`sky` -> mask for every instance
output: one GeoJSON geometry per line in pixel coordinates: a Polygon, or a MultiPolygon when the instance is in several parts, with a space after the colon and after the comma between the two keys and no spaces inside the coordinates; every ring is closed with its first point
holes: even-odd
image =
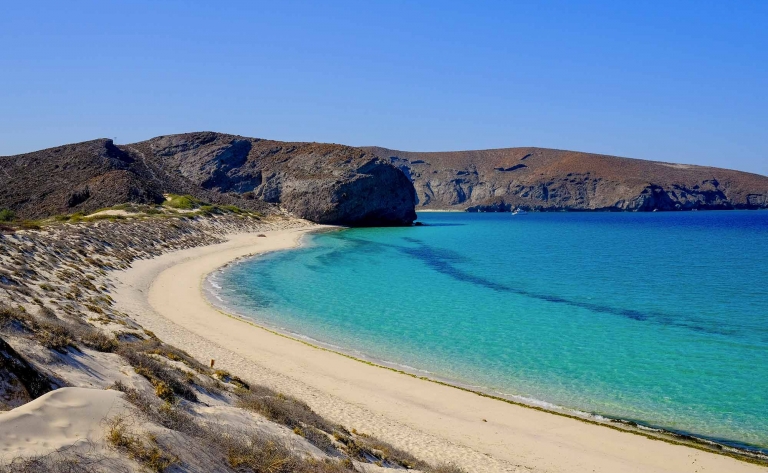
{"type": "Polygon", "coordinates": [[[8,1],[0,6],[0,156],[104,137],[126,144],[160,135],[207,130],[286,141],[312,141],[381,146],[402,150],[435,151],[530,146],[575,150],[663,161],[726,167],[768,175],[768,1],[462,1],[205,1],[8,1]]]}

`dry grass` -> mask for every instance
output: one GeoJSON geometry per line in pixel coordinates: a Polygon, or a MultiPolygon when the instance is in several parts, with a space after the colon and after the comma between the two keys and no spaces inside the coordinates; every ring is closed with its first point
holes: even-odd
{"type": "Polygon", "coordinates": [[[201,436],[204,430],[191,415],[176,406],[166,402],[160,402],[157,398],[153,398],[143,394],[137,390],[126,386],[120,382],[116,382],[111,388],[123,392],[126,400],[136,407],[148,420],[169,429],[195,437],[201,436]]]}
{"type": "Polygon", "coordinates": [[[130,457],[151,471],[162,473],[172,466],[179,462],[179,458],[168,452],[168,448],[161,448],[157,441],[156,437],[151,434],[137,435],[131,432],[128,428],[126,418],[117,416],[109,421],[106,440],[109,445],[125,453],[130,457]]]}
{"type": "Polygon", "coordinates": [[[0,465],[0,473],[109,473],[130,473],[127,469],[109,462],[104,455],[96,452],[93,444],[89,444],[88,448],[78,447],[77,451],[70,447],[66,447],[47,454],[28,457],[17,457],[0,465]]]}
{"type": "MultiPolygon", "coordinates": [[[[201,424],[178,405],[160,402],[120,383],[117,383],[112,387],[125,393],[125,399],[135,406],[152,422],[195,439],[201,455],[220,458],[231,469],[238,472],[270,473],[305,472],[347,473],[355,470],[344,466],[341,462],[320,462],[303,458],[295,453],[291,448],[278,440],[259,433],[228,429],[214,424],[201,424]]],[[[110,426],[110,443],[125,449],[133,448],[136,442],[135,437],[128,433],[123,420],[110,426]]]]}
{"type": "Polygon", "coordinates": [[[309,426],[329,433],[342,428],[329,422],[315,412],[304,402],[289,396],[283,395],[263,386],[256,386],[241,394],[238,401],[238,406],[261,414],[273,421],[291,428],[309,426]]]}
{"type": "Polygon", "coordinates": [[[248,391],[240,392],[238,406],[261,414],[273,421],[293,429],[295,433],[305,438],[316,447],[328,454],[337,455],[343,453],[358,461],[381,464],[386,467],[417,469],[431,473],[463,473],[461,469],[452,465],[442,465],[434,467],[408,453],[374,437],[363,434],[352,434],[343,427],[328,421],[316,413],[304,402],[260,386],[252,386],[248,391]],[[330,440],[331,435],[337,443],[330,440]]]}
{"type": "Polygon", "coordinates": [[[260,435],[238,432],[233,434],[225,431],[218,431],[215,436],[214,445],[224,453],[228,466],[239,472],[268,473],[350,473],[355,471],[350,461],[327,459],[323,461],[298,456],[288,447],[276,439],[264,437],[260,435]]]}
{"type": "Polygon", "coordinates": [[[107,335],[102,332],[97,330],[95,330],[83,335],[81,338],[82,343],[87,347],[100,352],[112,352],[116,350],[118,346],[117,340],[112,336],[107,335]]]}
{"type": "Polygon", "coordinates": [[[0,304],[0,328],[12,327],[27,333],[35,340],[43,346],[60,352],[64,352],[71,347],[77,349],[79,343],[89,348],[104,352],[112,352],[117,346],[117,341],[90,324],[78,319],[67,321],[59,319],[53,311],[46,307],[41,307],[39,317],[33,316],[21,308],[14,308],[0,304]]]}
{"type": "Polygon", "coordinates": [[[194,390],[186,383],[184,373],[177,369],[170,367],[151,357],[146,353],[136,349],[142,344],[138,343],[122,343],[117,351],[134,369],[137,373],[144,377],[154,386],[157,396],[168,402],[174,402],[177,396],[192,402],[197,402],[197,396],[194,390]]]}

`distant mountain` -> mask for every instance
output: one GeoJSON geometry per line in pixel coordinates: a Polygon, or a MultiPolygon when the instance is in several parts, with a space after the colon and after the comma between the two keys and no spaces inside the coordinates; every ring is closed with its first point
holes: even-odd
{"type": "Polygon", "coordinates": [[[0,208],[10,208],[21,218],[37,218],[66,213],[87,212],[127,202],[161,203],[165,193],[189,194],[207,202],[232,205],[268,213],[285,211],[316,222],[352,225],[408,225],[416,218],[414,208],[482,211],[507,211],[516,207],[542,211],[573,210],[631,211],[768,208],[768,177],[725,169],[664,163],[575,152],[535,148],[521,148],[452,152],[405,152],[376,147],[357,148],[334,144],[282,142],[209,132],[200,132],[158,137],[129,145],[116,145],[108,138],[73,144],[20,155],[0,157],[0,208]]]}
{"type": "Polygon", "coordinates": [[[387,160],[405,172],[414,184],[418,199],[417,207],[424,209],[465,209],[477,211],[496,211],[519,207],[540,210],[578,210],[633,211],[713,209],[747,209],[768,208],[768,177],[760,175],[718,168],[657,162],[577,152],[537,148],[514,148],[472,151],[444,152],[406,152],[377,147],[363,147],[369,152],[387,160]]]}
{"type": "Polygon", "coordinates": [[[15,156],[0,157],[0,208],[10,208],[21,217],[34,218],[81,211],[86,212],[126,202],[161,203],[164,193],[188,194],[212,203],[229,204],[269,213],[281,209],[316,222],[352,225],[409,225],[416,217],[414,210],[415,196],[413,187],[405,175],[394,167],[361,149],[332,144],[281,142],[208,132],[158,137],[139,143],[119,146],[107,139],[78,143],[15,156]]]}

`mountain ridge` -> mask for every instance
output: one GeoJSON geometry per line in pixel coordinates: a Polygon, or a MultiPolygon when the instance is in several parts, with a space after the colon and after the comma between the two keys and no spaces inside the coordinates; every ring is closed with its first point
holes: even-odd
{"type": "Polygon", "coordinates": [[[163,202],[165,193],[188,194],[210,203],[236,205],[246,209],[270,213],[288,211],[296,216],[317,222],[355,226],[376,225],[408,225],[415,220],[413,187],[405,176],[395,168],[360,149],[339,145],[282,142],[210,132],[197,132],[164,136],[126,145],[116,145],[108,138],[62,146],[14,156],[0,157],[0,168],[7,171],[0,174],[0,208],[8,208],[25,218],[39,218],[63,213],[86,212],[126,202],[157,204],[163,202]]]}
{"type": "Polygon", "coordinates": [[[518,207],[538,211],[628,211],[754,209],[768,208],[768,176],[707,166],[689,165],[534,147],[440,152],[408,152],[379,147],[359,147],[313,142],[285,142],[212,132],[195,132],[157,137],[135,143],[119,145],[104,138],[0,158],[0,208],[9,208],[22,218],[41,218],[59,214],[87,212],[128,202],[155,204],[163,203],[165,193],[189,194],[208,203],[233,205],[266,213],[287,212],[316,222],[349,225],[409,225],[416,218],[414,209],[431,210],[508,211],[518,207]]]}
{"type": "Polygon", "coordinates": [[[417,191],[419,209],[451,209],[477,211],[507,211],[517,207],[541,211],[574,210],[630,211],[742,209],[768,208],[768,176],[707,166],[680,164],[562,150],[533,147],[443,152],[410,152],[378,147],[363,147],[368,151],[388,160],[409,175],[417,191]]]}

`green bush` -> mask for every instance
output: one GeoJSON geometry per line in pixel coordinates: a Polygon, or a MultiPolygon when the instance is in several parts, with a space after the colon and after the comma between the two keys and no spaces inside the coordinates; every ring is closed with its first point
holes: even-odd
{"type": "Polygon", "coordinates": [[[200,206],[201,202],[197,199],[192,196],[188,195],[180,195],[170,194],[164,204],[169,207],[177,209],[188,210],[194,209],[200,206]]]}
{"type": "Polygon", "coordinates": [[[0,222],[8,222],[12,221],[15,217],[15,213],[12,211],[8,209],[0,209],[0,222]]]}

